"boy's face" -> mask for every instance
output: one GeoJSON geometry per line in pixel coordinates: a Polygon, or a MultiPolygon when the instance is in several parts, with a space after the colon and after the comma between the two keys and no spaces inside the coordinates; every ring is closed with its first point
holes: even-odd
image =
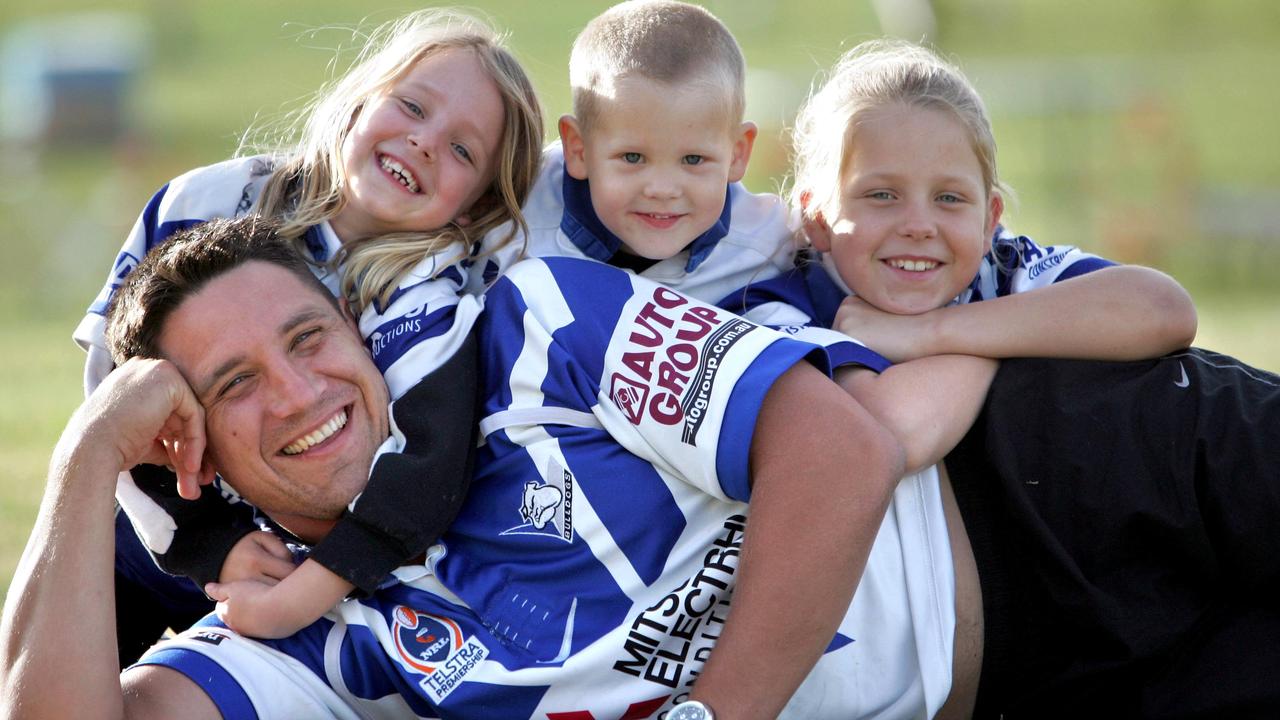
{"type": "Polygon", "coordinates": [[[868,115],[857,128],[852,145],[852,158],[843,179],[836,208],[826,208],[832,231],[830,238],[814,238],[816,249],[830,253],[842,280],[860,297],[880,309],[897,314],[919,314],[948,304],[972,281],[990,245],[990,239],[1003,208],[1000,195],[988,192],[967,131],[954,117],[941,111],[895,105],[868,115]]]}
{"type": "Polygon", "coordinates": [[[715,224],[723,211],[727,185],[743,178],[756,131],[751,123],[734,124],[723,108],[725,103],[699,83],[666,84],[642,78],[624,78],[615,83],[613,97],[601,97],[586,133],[571,115],[560,120],[567,172],[576,179],[589,179],[593,208],[604,225],[621,240],[627,252],[658,261],[676,255],[715,224]]]}

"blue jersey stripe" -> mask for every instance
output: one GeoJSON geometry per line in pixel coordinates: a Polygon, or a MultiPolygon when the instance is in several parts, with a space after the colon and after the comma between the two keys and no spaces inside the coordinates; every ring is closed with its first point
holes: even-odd
{"type": "Polygon", "coordinates": [[[788,369],[802,360],[814,350],[814,346],[785,341],[772,343],[766,352],[760,354],[734,386],[724,416],[724,424],[720,433],[722,437],[737,438],[734,442],[722,443],[717,454],[716,468],[721,487],[727,496],[745,502],[750,498],[749,454],[746,450],[752,441],[759,410],[768,391],[776,380],[788,369]]]}
{"type": "Polygon", "coordinates": [[[258,716],[253,704],[243,688],[230,673],[213,660],[195,651],[183,648],[171,647],[153,652],[141,660],[137,665],[158,665],[170,668],[182,673],[204,690],[214,702],[223,718],[255,720],[258,716]]]}

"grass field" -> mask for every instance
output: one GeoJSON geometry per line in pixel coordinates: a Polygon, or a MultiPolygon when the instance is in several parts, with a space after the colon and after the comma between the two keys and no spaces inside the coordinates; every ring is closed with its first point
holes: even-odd
{"type": "MultiPolygon", "coordinates": [[[[1280,137],[1272,128],[1280,107],[1280,5],[1266,0],[1132,0],[1122,3],[1045,0],[935,0],[937,46],[963,64],[988,100],[1001,146],[1001,173],[1020,193],[1011,226],[1044,242],[1078,244],[1119,260],[1150,264],[1171,273],[1191,290],[1202,312],[1199,343],[1274,371],[1280,370],[1280,292],[1273,279],[1280,263],[1280,137]]],[[[124,104],[124,134],[110,143],[66,135],[45,142],[8,138],[0,148],[0,245],[7,265],[0,300],[0,580],[6,588],[41,494],[47,456],[65,419],[79,400],[81,355],[68,338],[142,204],[159,185],[185,169],[228,157],[245,127],[275,117],[322,83],[337,48],[352,45],[352,34],[331,27],[393,17],[414,5],[376,6],[339,0],[278,4],[230,0],[217,3],[158,3],[147,0],[116,0],[109,5],[138,23],[146,48],[124,104]]],[[[760,190],[777,188],[787,168],[782,130],[814,74],[852,43],[882,33],[870,0],[722,0],[708,3],[739,36],[751,67],[747,113],[762,127],[748,183],[760,190]]],[[[549,129],[568,106],[564,66],[571,37],[608,2],[531,3],[520,0],[473,1],[512,33],[512,42],[543,97],[549,129]]],[[[40,18],[103,8],[94,0],[20,0],[0,5],[0,37],[40,18]]],[[[0,81],[16,70],[13,62],[0,66],[0,81]]]]}

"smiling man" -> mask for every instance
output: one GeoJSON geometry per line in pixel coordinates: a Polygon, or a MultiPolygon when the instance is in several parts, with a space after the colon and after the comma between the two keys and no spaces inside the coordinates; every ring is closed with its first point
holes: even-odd
{"type": "Polygon", "coordinates": [[[208,223],[150,254],[129,277],[110,323],[120,366],[73,416],[54,453],[46,498],[6,603],[0,646],[4,711],[25,716],[314,717],[376,712],[407,716],[538,717],[587,712],[603,718],[648,707],[646,715],[694,696],[728,717],[774,717],[819,658],[846,657],[853,644],[839,630],[901,467],[901,450],[878,424],[804,359],[822,360],[816,349],[598,263],[562,259],[516,267],[493,289],[481,331],[485,437],[468,510],[425,563],[403,565],[373,596],[340,604],[324,619],[281,641],[257,641],[238,636],[211,617],[117,676],[112,617],[112,511],[115,474],[141,461],[169,463],[189,487],[216,468],[237,491],[302,540],[318,542],[365,486],[371,461],[388,434],[405,426],[372,362],[350,317],[271,230],[242,221],[208,223]],[[660,609],[673,596],[684,597],[679,619],[660,609]],[[166,280],[173,273],[191,273],[179,290],[166,280]]]}

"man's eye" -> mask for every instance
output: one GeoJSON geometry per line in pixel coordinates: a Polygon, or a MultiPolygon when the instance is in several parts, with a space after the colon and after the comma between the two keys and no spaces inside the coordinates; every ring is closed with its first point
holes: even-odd
{"type": "Polygon", "coordinates": [[[950,193],[944,193],[938,196],[938,200],[944,203],[962,203],[964,199],[957,195],[950,193]]]}
{"type": "Polygon", "coordinates": [[[642,162],[643,158],[641,154],[636,152],[627,152],[622,154],[623,161],[629,164],[637,164],[642,162]]]}
{"type": "Polygon", "coordinates": [[[704,160],[703,156],[695,154],[684,155],[682,160],[684,164],[693,166],[700,165],[704,160]]]}
{"type": "Polygon", "coordinates": [[[217,395],[219,398],[224,397],[235,390],[245,382],[249,376],[245,374],[241,374],[233,377],[222,386],[217,395]]]}
{"type": "Polygon", "coordinates": [[[320,330],[317,328],[303,331],[295,336],[291,345],[294,348],[301,348],[312,344],[319,339],[320,334],[320,330]]]}

